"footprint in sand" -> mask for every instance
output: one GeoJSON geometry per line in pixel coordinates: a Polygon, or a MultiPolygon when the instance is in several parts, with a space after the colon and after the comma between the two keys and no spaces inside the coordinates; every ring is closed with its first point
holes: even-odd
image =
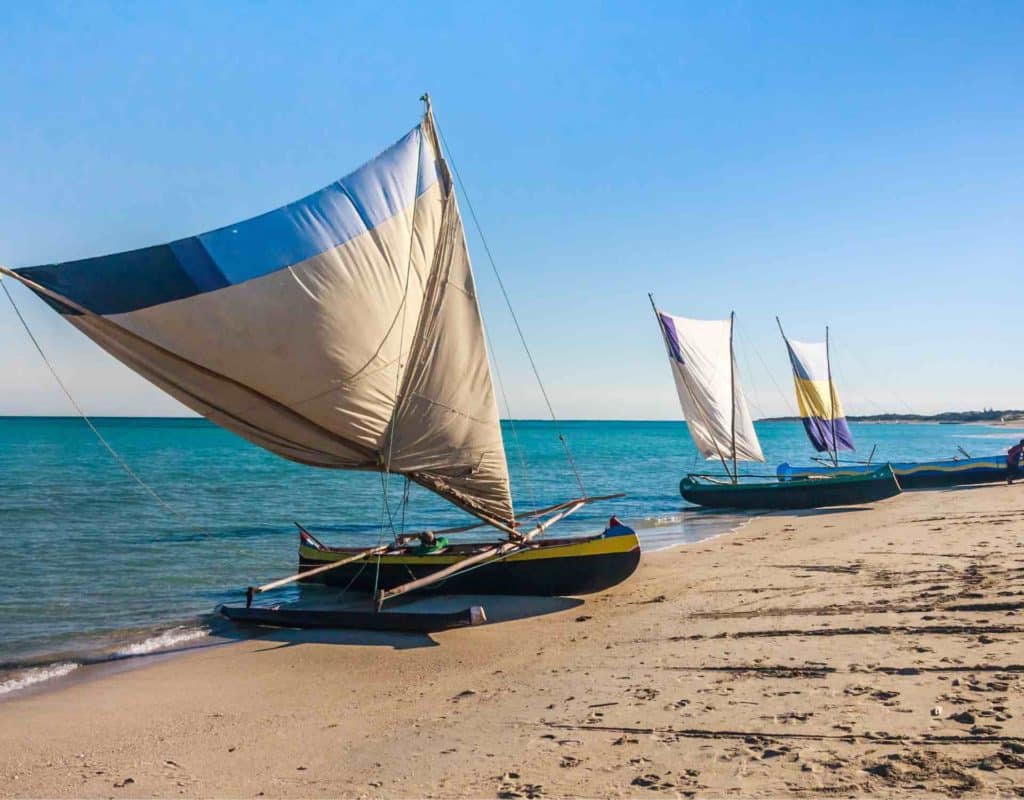
{"type": "Polygon", "coordinates": [[[518,772],[509,772],[501,776],[497,796],[504,799],[523,798],[530,800],[536,800],[544,796],[542,785],[521,782],[518,772]]]}

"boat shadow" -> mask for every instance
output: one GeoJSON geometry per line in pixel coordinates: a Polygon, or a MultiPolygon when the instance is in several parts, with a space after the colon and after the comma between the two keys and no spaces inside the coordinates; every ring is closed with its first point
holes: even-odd
{"type": "MultiPolygon", "coordinates": [[[[267,642],[267,646],[255,651],[265,652],[306,644],[383,647],[401,650],[440,646],[434,634],[411,632],[332,628],[288,628],[238,623],[224,619],[217,622],[212,634],[219,639],[267,642]]],[[[543,616],[576,608],[585,603],[582,599],[570,597],[519,596],[503,595],[475,595],[436,595],[413,599],[393,606],[392,610],[407,613],[451,613],[473,606],[483,606],[487,618],[484,627],[543,616]]],[[[327,604],[320,598],[316,603],[317,609],[369,611],[373,608],[370,597],[361,598],[354,597],[344,603],[327,604]]],[[[456,628],[443,633],[447,636],[463,634],[473,635],[473,631],[465,628],[456,628]]],[[[300,598],[287,606],[298,608],[311,607],[311,602],[300,598]]]]}
{"type": "Polygon", "coordinates": [[[772,515],[777,516],[812,517],[871,511],[871,506],[844,506],[842,507],[836,507],[805,509],[783,510],[772,512],[772,515]]]}

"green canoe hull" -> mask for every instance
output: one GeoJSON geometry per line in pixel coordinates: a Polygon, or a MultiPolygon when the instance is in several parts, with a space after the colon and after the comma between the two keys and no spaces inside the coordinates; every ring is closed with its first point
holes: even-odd
{"type": "Polygon", "coordinates": [[[891,469],[887,466],[865,475],[767,481],[752,483],[710,483],[691,475],[684,477],[680,484],[681,495],[686,501],[703,507],[748,510],[783,510],[856,505],[879,501],[900,494],[901,488],[891,469]]]}

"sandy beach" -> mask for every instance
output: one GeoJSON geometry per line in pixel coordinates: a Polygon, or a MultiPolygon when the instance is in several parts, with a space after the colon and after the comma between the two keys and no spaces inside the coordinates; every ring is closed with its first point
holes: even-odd
{"type": "Polygon", "coordinates": [[[337,637],[281,632],[191,653],[0,703],[0,795],[9,796],[563,797],[909,795],[1024,796],[1024,616],[1024,486],[995,486],[906,494],[870,508],[767,516],[718,539],[647,555],[634,578],[615,589],[546,615],[427,637],[359,634],[337,637]]]}

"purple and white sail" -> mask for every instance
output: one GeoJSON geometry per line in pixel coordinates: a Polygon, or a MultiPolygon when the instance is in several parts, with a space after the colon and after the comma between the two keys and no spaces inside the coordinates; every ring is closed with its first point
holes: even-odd
{"type": "Polygon", "coordinates": [[[765,461],[742,388],[732,348],[732,320],[698,320],[674,316],[656,310],[667,351],[681,406],[692,438],[703,458],[730,461],[761,462],[765,461]]]}

